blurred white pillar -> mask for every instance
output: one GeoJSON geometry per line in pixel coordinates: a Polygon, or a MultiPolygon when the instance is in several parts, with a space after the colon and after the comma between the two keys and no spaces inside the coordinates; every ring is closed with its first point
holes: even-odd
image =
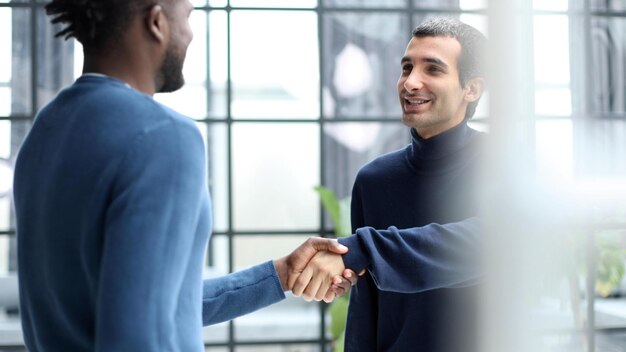
{"type": "Polygon", "coordinates": [[[480,351],[493,352],[537,352],[541,351],[539,338],[534,332],[534,323],[530,318],[541,268],[534,260],[537,246],[545,244],[541,240],[543,229],[535,212],[537,208],[534,191],[534,92],[532,0],[489,0],[488,5],[489,25],[488,85],[490,93],[490,140],[486,152],[488,157],[483,178],[484,211],[487,227],[484,263],[486,271],[486,280],[482,297],[483,323],[480,351]]]}

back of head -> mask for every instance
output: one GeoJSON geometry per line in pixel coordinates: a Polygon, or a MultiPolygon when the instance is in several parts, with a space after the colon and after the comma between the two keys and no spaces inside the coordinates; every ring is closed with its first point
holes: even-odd
{"type": "MultiPolygon", "coordinates": [[[[452,18],[442,17],[438,17],[425,21],[413,30],[413,36],[418,37],[437,37],[437,36],[454,38],[460,43],[462,48],[458,62],[459,80],[463,87],[470,79],[478,77],[485,78],[484,65],[484,56],[487,49],[487,40],[485,36],[475,28],[452,18]]],[[[478,101],[476,101],[468,105],[465,118],[468,119],[474,114],[478,101]]]]}
{"type": "Polygon", "coordinates": [[[45,6],[47,14],[53,17],[52,23],[60,23],[66,26],[55,36],[74,37],[83,45],[85,53],[95,54],[105,49],[124,34],[134,16],[145,10],[157,2],[154,0],[53,0],[45,6]]]}

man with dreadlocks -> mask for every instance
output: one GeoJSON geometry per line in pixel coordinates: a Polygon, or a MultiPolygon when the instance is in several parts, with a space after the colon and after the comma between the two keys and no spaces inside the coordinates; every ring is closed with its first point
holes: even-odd
{"type": "Polygon", "coordinates": [[[54,23],[66,24],[59,36],[75,37],[84,47],[84,74],[40,111],[31,130],[20,151],[15,169],[14,198],[16,210],[21,314],[25,342],[30,351],[203,351],[202,326],[227,320],[282,300],[285,290],[297,288],[307,298],[329,300],[350,286],[329,288],[341,278],[330,273],[315,276],[305,290],[301,273],[312,256],[322,250],[345,254],[346,248],[331,240],[310,239],[287,256],[223,277],[202,282],[203,259],[211,227],[210,204],[206,181],[203,140],[193,121],[154,101],[153,93],[174,91],[183,85],[182,67],[192,34],[188,21],[193,6],[186,0],[54,0],[45,6],[54,23]]]}

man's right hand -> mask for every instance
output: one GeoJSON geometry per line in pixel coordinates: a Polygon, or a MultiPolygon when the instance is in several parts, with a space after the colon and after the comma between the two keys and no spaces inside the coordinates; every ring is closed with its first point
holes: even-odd
{"type": "Polygon", "coordinates": [[[310,260],[306,267],[298,277],[295,282],[292,288],[292,293],[296,296],[303,295],[304,299],[308,301],[315,300],[317,301],[324,300],[328,302],[333,300],[335,296],[334,292],[331,290],[335,277],[341,276],[345,269],[342,256],[337,254],[324,251],[320,251],[310,260]]]}
{"type": "Polygon", "coordinates": [[[281,284],[284,291],[290,290],[294,285],[296,280],[303,271],[310,260],[320,251],[327,251],[339,254],[345,254],[348,250],[348,248],[340,244],[337,240],[318,237],[311,237],[298,247],[294,251],[288,255],[279,259],[274,260],[274,265],[278,273],[281,284]]]}

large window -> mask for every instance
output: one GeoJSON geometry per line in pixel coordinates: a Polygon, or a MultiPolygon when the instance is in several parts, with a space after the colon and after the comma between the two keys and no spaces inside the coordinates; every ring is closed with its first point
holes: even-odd
{"type": "MultiPolygon", "coordinates": [[[[428,16],[455,16],[487,33],[488,0],[192,0],[195,7],[191,19],[194,35],[184,68],[187,84],[179,91],[154,98],[195,119],[207,145],[209,184],[214,207],[214,231],[206,261],[206,276],[222,275],[265,260],[285,255],[309,236],[332,236],[332,227],[313,188],[324,184],[341,197],[349,196],[356,171],[366,162],[383,153],[399,148],[409,142],[408,130],[401,125],[396,86],[400,60],[413,28],[428,16]]],[[[597,177],[626,178],[626,5],[620,0],[527,0],[529,38],[523,51],[527,60],[529,101],[533,128],[524,131],[534,153],[535,166],[543,178],[558,181],[597,177]]],[[[82,52],[79,43],[52,38],[58,27],[51,26],[43,11],[44,1],[0,1],[0,280],[0,338],[0,348],[21,346],[14,280],[16,267],[15,230],[9,189],[13,162],[37,110],[81,74],[82,52]]],[[[204,328],[207,351],[325,351],[330,344],[326,306],[290,297],[284,302],[225,324],[204,328]]],[[[590,260],[583,276],[574,275],[577,288],[564,298],[546,299],[546,305],[571,304],[572,308],[553,315],[560,333],[550,335],[556,346],[576,345],[580,350],[613,351],[626,344],[626,282],[623,278],[601,294],[583,282],[598,282],[595,268],[602,266],[602,260],[590,260]]],[[[591,231],[590,254],[599,241],[609,241],[619,261],[624,262],[626,218],[616,216],[612,222],[600,224],[591,231]],[[609,240],[594,239],[607,227],[609,240]]],[[[489,97],[487,93],[471,123],[476,129],[489,129],[489,97]]]]}

